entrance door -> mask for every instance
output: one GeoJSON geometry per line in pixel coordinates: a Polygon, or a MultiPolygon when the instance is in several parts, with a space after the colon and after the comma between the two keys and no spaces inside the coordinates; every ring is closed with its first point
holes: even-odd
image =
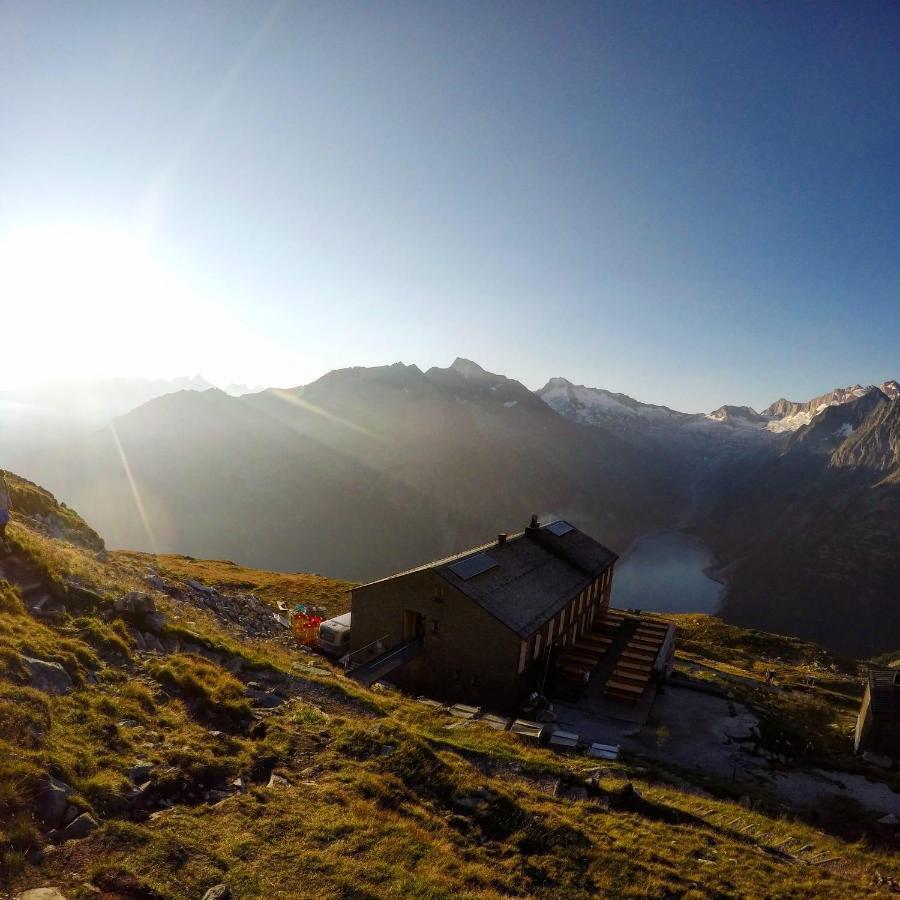
{"type": "Polygon", "coordinates": [[[403,627],[403,640],[406,641],[414,639],[421,641],[424,639],[425,629],[425,616],[413,610],[404,610],[403,627]]]}

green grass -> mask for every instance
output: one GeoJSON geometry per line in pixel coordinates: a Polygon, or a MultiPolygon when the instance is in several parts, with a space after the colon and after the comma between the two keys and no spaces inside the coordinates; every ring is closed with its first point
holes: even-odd
{"type": "MultiPolygon", "coordinates": [[[[448,729],[451,719],[392,691],[371,691],[347,680],[327,662],[302,653],[287,642],[248,641],[204,610],[156,594],[157,604],[170,620],[161,637],[199,650],[151,656],[136,651],[125,625],[112,613],[111,600],[128,590],[145,590],[148,568],[172,580],[195,579],[224,591],[252,592],[272,603],[313,602],[335,612],[346,609],[345,584],[311,576],[255,572],[224,562],[117,552],[100,559],[88,535],[74,523],[80,545],[48,537],[19,516],[12,529],[13,540],[63,598],[69,578],[99,593],[97,603],[76,605],[59,625],[43,625],[27,615],[15,591],[0,583],[0,876],[11,889],[58,883],[69,898],[107,896],[194,898],[219,881],[228,883],[236,897],[698,897],[758,896],[823,897],[888,896],[877,875],[900,878],[896,857],[868,845],[827,835],[796,819],[735,804],[727,788],[707,781],[708,794],[685,784],[684,775],[636,760],[602,763],[523,744],[516,737],[481,726],[448,729]],[[29,815],[34,791],[48,772],[71,784],[77,804],[103,820],[100,831],[33,866],[26,855],[42,843],[42,827],[29,815]],[[224,667],[237,660],[251,678],[280,677],[300,696],[259,721],[252,717],[241,680],[224,667]],[[154,789],[175,804],[154,819],[131,821],[126,772],[139,759],[152,763],[154,789]],[[21,653],[61,662],[76,683],[68,696],[49,697],[27,687],[21,653]],[[777,848],[787,838],[789,848],[810,844],[825,862],[821,867],[798,862],[777,848]],[[206,790],[222,788],[240,775],[248,789],[214,806],[206,801],[206,790]],[[553,795],[556,782],[585,787],[583,800],[553,795]],[[272,771],[288,779],[288,786],[265,787],[272,771]],[[622,791],[633,783],[641,797],[622,791]]],[[[859,666],[796,640],[737,629],[705,616],[675,617],[682,631],[677,668],[754,705],[772,742],[812,736],[816,754],[849,765],[844,734],[859,694],[859,666]],[[768,666],[791,691],[770,692],[762,682],[768,666]]],[[[52,502],[35,488],[34,503],[52,502]]]]}

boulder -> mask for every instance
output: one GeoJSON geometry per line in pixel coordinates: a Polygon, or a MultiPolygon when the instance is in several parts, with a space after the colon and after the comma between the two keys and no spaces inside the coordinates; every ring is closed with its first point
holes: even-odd
{"type": "Polygon", "coordinates": [[[161,653],[165,653],[166,651],[164,646],[155,635],[148,631],[143,634],[146,650],[161,653]]]}
{"type": "Polygon", "coordinates": [[[125,774],[134,784],[142,783],[147,781],[153,769],[153,764],[145,760],[139,760],[132,766],[125,770],[125,774]]]}
{"type": "Polygon", "coordinates": [[[77,806],[70,804],[67,808],[63,817],[62,825],[65,826],[74,821],[79,815],[81,811],[77,806]]]}
{"type": "Polygon", "coordinates": [[[15,900],[66,900],[66,897],[56,887],[41,887],[27,890],[19,894],[17,894],[15,900]]]}
{"type": "Polygon", "coordinates": [[[47,781],[38,791],[33,808],[36,817],[48,827],[57,828],[63,824],[69,804],[68,799],[73,790],[71,786],[49,775],[47,781]]]}
{"type": "Polygon", "coordinates": [[[75,840],[84,838],[99,828],[99,823],[88,813],[83,813],[62,830],[59,834],[60,841],[75,840]]]}
{"type": "Polygon", "coordinates": [[[144,616],[144,627],[150,631],[157,634],[161,632],[165,626],[167,621],[166,617],[163,613],[155,612],[144,616]]]}
{"type": "Polygon", "coordinates": [[[890,813],[877,820],[879,824],[885,825],[894,826],[900,825],[900,819],[896,814],[890,813]]]}
{"type": "Polygon", "coordinates": [[[253,706],[263,709],[274,709],[284,704],[284,699],[275,694],[260,690],[249,688],[244,692],[253,706]]]}
{"type": "Polygon", "coordinates": [[[29,669],[29,685],[33,688],[52,695],[60,695],[69,693],[75,688],[71,678],[61,664],[27,657],[22,657],[29,669]]]}
{"type": "Polygon", "coordinates": [[[229,887],[225,883],[220,883],[210,888],[203,896],[202,900],[231,900],[231,892],[229,887]]]}
{"type": "Polygon", "coordinates": [[[132,591],[116,599],[113,604],[115,612],[123,614],[129,614],[142,616],[151,615],[156,612],[156,605],[154,600],[151,595],[142,592],[132,591]]]}
{"type": "Polygon", "coordinates": [[[280,787],[285,787],[289,785],[289,782],[283,777],[274,773],[270,777],[267,787],[271,788],[280,787]]]}
{"type": "Polygon", "coordinates": [[[130,628],[129,632],[138,650],[146,650],[146,645],[142,633],[136,628],[130,628]]]}

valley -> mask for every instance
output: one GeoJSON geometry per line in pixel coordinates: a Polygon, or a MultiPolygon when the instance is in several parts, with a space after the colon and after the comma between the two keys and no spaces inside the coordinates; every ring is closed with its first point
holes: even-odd
{"type": "MultiPolygon", "coordinates": [[[[898,777],[849,752],[864,665],[802,641],[730,626],[706,615],[669,615],[680,634],[673,678],[646,727],[602,730],[591,737],[622,744],[619,759],[601,760],[533,745],[481,722],[456,719],[443,706],[418,702],[383,684],[363,689],[327,660],[299,645],[273,617],[282,603],[313,602],[332,614],[345,608],[347,584],[318,576],[257,571],[226,561],[107,550],[93,528],[39,487],[8,473],[15,513],[0,565],[0,891],[15,897],[42,888],[52,897],[161,900],[212,897],[430,896],[671,897],[786,895],[800,897],[890,897],[900,888],[897,852],[898,777]],[[773,665],[780,676],[773,687],[763,677],[773,665]]],[[[566,710],[560,705],[560,722],[587,729],[566,710]]]]}
{"type": "Polygon", "coordinates": [[[617,604],[621,607],[668,613],[700,613],[717,614],[723,586],[706,574],[713,561],[710,551],[696,538],[679,531],[663,531],[639,537],[618,562],[616,569],[616,590],[617,604]]]}
{"type": "Polygon", "coordinates": [[[284,571],[319,571],[330,576],[365,582],[482,541],[485,534],[518,528],[533,513],[571,519],[621,554],[637,543],[646,565],[623,565],[623,584],[635,605],[652,604],[689,611],[714,608],[719,588],[702,573],[713,561],[724,582],[720,612],[732,621],[809,637],[845,652],[868,655],[897,650],[900,632],[896,600],[898,529],[897,382],[835,389],[803,403],[779,399],[762,413],[728,404],[706,415],[685,413],[554,377],[538,392],[461,357],[447,368],[396,365],[336,370],[305,386],[234,395],[216,390],[170,390],[113,417],[106,426],[47,433],[39,446],[7,429],[0,447],[1,461],[48,486],[94,521],[112,546],[235,560],[246,565],[284,571]],[[668,551],[657,546],[659,532],[670,532],[668,551]],[[637,570],[645,586],[628,584],[637,570]],[[698,540],[713,559],[696,550],[698,540]]]}

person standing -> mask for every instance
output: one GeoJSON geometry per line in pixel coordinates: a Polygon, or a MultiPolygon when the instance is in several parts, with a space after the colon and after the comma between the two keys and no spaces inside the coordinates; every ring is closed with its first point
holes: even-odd
{"type": "Polygon", "coordinates": [[[4,474],[0,471],[0,544],[6,545],[6,530],[10,516],[10,500],[9,489],[4,474]]]}

